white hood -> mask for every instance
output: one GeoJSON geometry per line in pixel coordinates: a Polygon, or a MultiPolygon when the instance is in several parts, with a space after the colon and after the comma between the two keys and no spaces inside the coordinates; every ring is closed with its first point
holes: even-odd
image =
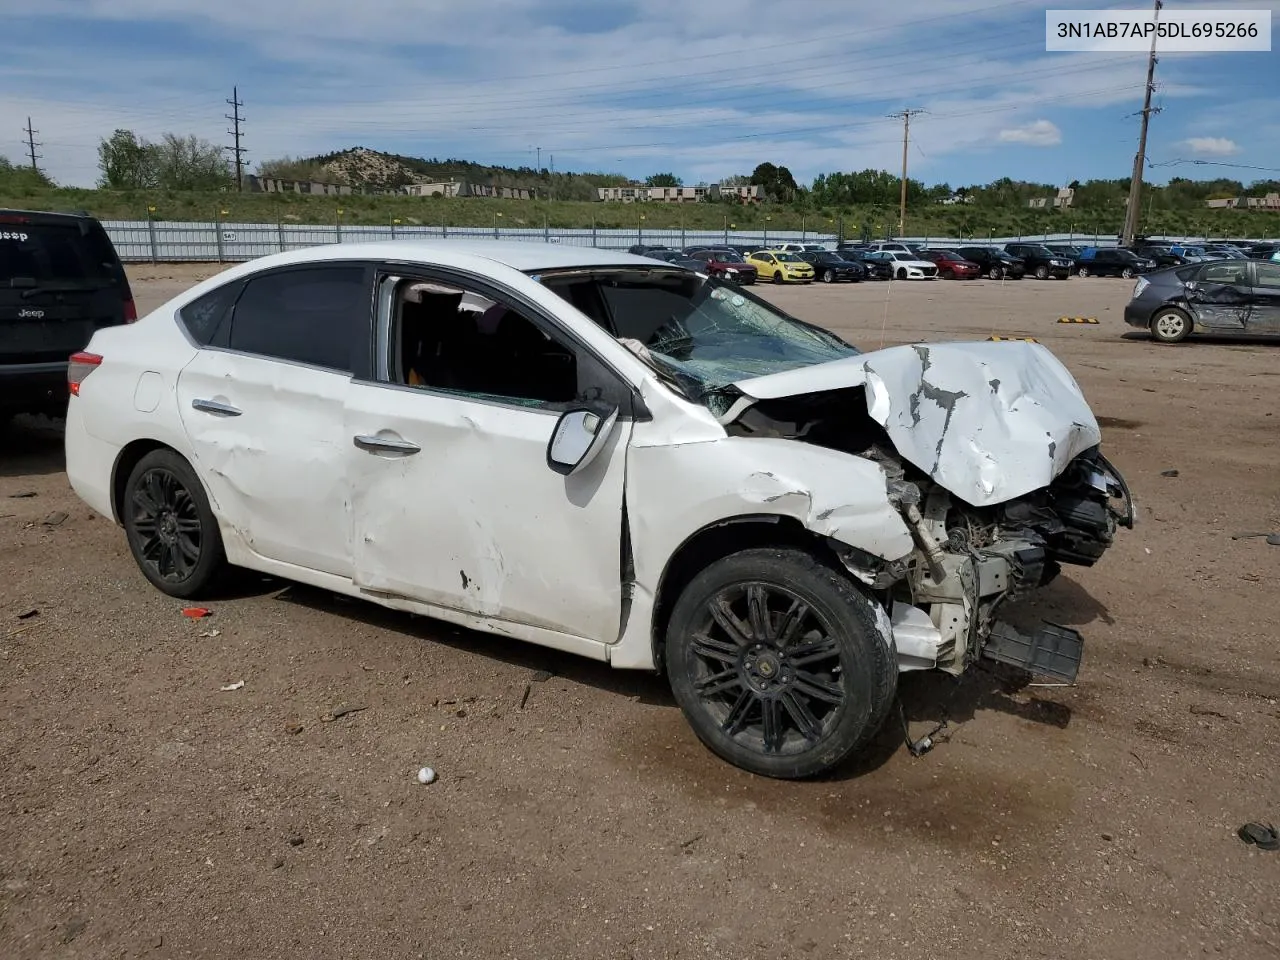
{"type": "MultiPolygon", "coordinates": [[[[1077,455],[1101,442],[1100,429],[1079,387],[1065,366],[1044,346],[1024,341],[923,344],[888,348],[849,358],[740,381],[733,385],[751,400],[765,400],[865,385],[869,415],[886,429],[899,454],[955,495],[974,506],[998,504],[1047,486],[1077,455]]],[[[734,420],[751,403],[738,401],[723,419],[734,420]]]]}

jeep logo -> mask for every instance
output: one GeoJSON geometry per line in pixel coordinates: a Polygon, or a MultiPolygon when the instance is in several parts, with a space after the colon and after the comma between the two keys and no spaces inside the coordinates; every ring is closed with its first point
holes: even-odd
{"type": "Polygon", "coordinates": [[[42,319],[45,315],[45,311],[40,309],[23,308],[18,311],[18,319],[42,319]]]}

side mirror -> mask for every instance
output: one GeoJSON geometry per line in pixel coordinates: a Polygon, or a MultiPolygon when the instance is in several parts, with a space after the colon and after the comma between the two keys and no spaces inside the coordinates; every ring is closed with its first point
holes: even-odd
{"type": "Polygon", "coordinates": [[[567,411],[558,420],[547,449],[547,463],[552,470],[562,475],[569,476],[578,472],[590,464],[603,448],[618,416],[618,409],[614,408],[609,414],[603,417],[589,410],[581,409],[567,411]]]}

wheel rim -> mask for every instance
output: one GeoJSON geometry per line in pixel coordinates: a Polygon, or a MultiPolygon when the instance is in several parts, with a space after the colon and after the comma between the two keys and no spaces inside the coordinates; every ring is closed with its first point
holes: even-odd
{"type": "Polygon", "coordinates": [[[1084,267],[1080,267],[1078,273],[1081,278],[1088,277],[1089,273],[1088,269],[1084,267]]]}
{"type": "Polygon", "coordinates": [[[1135,273],[1130,269],[1127,268],[1122,271],[1122,277],[1126,279],[1131,279],[1135,273]]]}
{"type": "Polygon", "coordinates": [[[1166,339],[1174,339],[1183,336],[1186,321],[1180,314],[1168,313],[1159,317],[1156,322],[1156,330],[1159,336],[1166,339]]]}
{"type": "Polygon", "coordinates": [[[995,267],[992,267],[989,272],[989,277],[992,279],[998,279],[1000,275],[999,269],[995,267]]]}
{"type": "Polygon", "coordinates": [[[823,281],[829,283],[833,281],[834,277],[833,273],[829,270],[824,273],[823,277],[823,281]]]}
{"type": "Polygon", "coordinates": [[[837,723],[847,703],[839,645],[830,626],[800,596],[778,585],[750,582],[724,588],[704,606],[693,639],[693,687],[699,701],[724,734],[740,745],[766,755],[784,755],[804,752],[820,741],[837,723]]]}
{"type": "Polygon", "coordinates": [[[164,581],[179,582],[188,578],[200,560],[203,542],[202,527],[195,501],[181,480],[169,469],[158,467],[149,470],[141,476],[130,498],[131,518],[141,560],[164,581]]]}

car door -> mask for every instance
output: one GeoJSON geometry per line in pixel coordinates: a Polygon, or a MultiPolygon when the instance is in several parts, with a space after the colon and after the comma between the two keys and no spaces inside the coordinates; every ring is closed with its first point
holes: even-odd
{"type": "Polygon", "coordinates": [[[516,623],[601,642],[618,640],[622,605],[622,545],[625,456],[632,420],[630,387],[553,317],[503,286],[460,272],[388,267],[379,273],[377,374],[353,383],[346,397],[344,443],[355,584],[371,594],[402,597],[492,620],[516,623]],[[606,423],[610,410],[620,410],[599,453],[583,471],[566,476],[550,467],[549,442],[563,412],[589,408],[606,423]]]}
{"type": "Polygon", "coordinates": [[[762,277],[772,279],[778,269],[778,264],[774,256],[768,253],[761,253],[756,255],[753,259],[757,260],[762,277]]]}
{"type": "Polygon", "coordinates": [[[1227,332],[1243,332],[1248,322],[1253,296],[1249,281],[1248,264],[1244,261],[1214,261],[1201,266],[1194,279],[1185,283],[1187,302],[1198,323],[1211,330],[1227,332]]]}
{"type": "MultiPolygon", "coordinates": [[[[1246,321],[1246,332],[1265,334],[1280,334],[1280,263],[1257,262],[1248,265],[1253,271],[1251,294],[1251,308],[1246,321]]],[[[1241,264],[1246,261],[1233,261],[1241,264]]]]}
{"type": "Polygon", "coordinates": [[[199,472],[224,522],[257,556],[349,578],[351,561],[344,478],[349,442],[343,430],[344,403],[352,374],[367,366],[372,319],[372,271],[361,263],[327,262],[323,264],[284,268],[254,275],[243,284],[229,307],[205,318],[217,328],[177,378],[177,400],[199,472]]]}

